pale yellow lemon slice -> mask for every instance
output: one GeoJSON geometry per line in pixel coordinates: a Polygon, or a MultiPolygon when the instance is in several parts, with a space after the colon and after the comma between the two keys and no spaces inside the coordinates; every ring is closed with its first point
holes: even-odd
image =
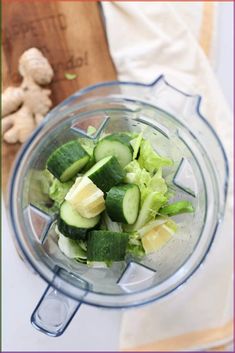
{"type": "Polygon", "coordinates": [[[141,240],[142,242],[143,247],[147,255],[148,254],[154,252],[160,249],[161,248],[169,241],[176,230],[175,228],[171,227],[167,223],[169,222],[166,222],[166,223],[159,225],[154,228],[153,228],[143,236],[141,240]]]}
{"type": "Polygon", "coordinates": [[[101,213],[105,208],[104,194],[88,177],[85,176],[77,178],[74,184],[66,195],[65,200],[69,202],[76,211],[80,213],[82,217],[90,218],[94,217],[101,213]]]}

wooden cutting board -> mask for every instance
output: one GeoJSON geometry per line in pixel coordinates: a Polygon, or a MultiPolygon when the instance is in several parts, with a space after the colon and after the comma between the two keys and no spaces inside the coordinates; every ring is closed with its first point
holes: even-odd
{"type": "MultiPolygon", "coordinates": [[[[54,78],[51,84],[53,105],[56,105],[64,99],[76,91],[82,88],[99,82],[113,80],[117,79],[113,63],[109,53],[99,2],[58,1],[48,0],[2,0],[2,85],[3,89],[10,85],[17,85],[21,80],[18,71],[18,59],[25,50],[34,47],[38,47],[48,59],[54,70],[54,78]],[[66,72],[78,75],[74,80],[68,80],[65,76],[66,72]]],[[[8,182],[10,169],[20,146],[19,144],[11,145],[3,143],[2,154],[2,184],[4,192],[8,182]]]]}

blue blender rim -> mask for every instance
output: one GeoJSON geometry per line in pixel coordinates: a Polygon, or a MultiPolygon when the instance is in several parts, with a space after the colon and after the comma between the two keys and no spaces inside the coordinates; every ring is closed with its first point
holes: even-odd
{"type": "MultiPolygon", "coordinates": [[[[166,81],[164,75],[161,75],[150,84],[145,84],[137,82],[119,81],[111,81],[92,85],[84,89],[78,91],[63,101],[48,113],[40,125],[35,130],[26,143],[22,147],[15,162],[9,187],[9,209],[12,227],[19,247],[26,260],[42,279],[65,295],[70,297],[83,303],[98,307],[111,308],[122,308],[133,307],[146,304],[155,301],[168,295],[176,290],[189,280],[202,264],[210,251],[212,245],[221,219],[217,219],[210,241],[204,254],[201,259],[188,275],[184,278],[174,287],[168,290],[161,295],[137,302],[120,305],[106,305],[87,300],[85,296],[79,299],[53,284],[50,279],[46,276],[33,264],[21,243],[20,237],[14,221],[14,199],[13,201],[14,193],[14,184],[17,174],[18,169],[22,159],[28,148],[28,147],[43,128],[52,114],[66,104],[70,103],[78,97],[98,88],[105,87],[125,85],[148,87],[152,87],[158,83],[158,81],[163,80],[165,84],[169,86],[173,89],[187,97],[197,98],[196,111],[198,116],[208,127],[214,136],[222,152],[225,164],[224,193],[223,207],[221,216],[223,216],[224,212],[228,189],[229,167],[227,158],[224,147],[218,135],[214,129],[204,116],[200,113],[200,106],[202,97],[198,95],[191,95],[184,92],[173,86],[166,81]]],[[[110,294],[90,291],[93,294],[105,297],[124,297],[133,295],[137,295],[141,292],[145,292],[157,286],[156,286],[132,293],[121,293],[117,294],[111,293],[110,294]]],[[[49,271],[53,272],[49,267],[48,268],[49,271]]]]}

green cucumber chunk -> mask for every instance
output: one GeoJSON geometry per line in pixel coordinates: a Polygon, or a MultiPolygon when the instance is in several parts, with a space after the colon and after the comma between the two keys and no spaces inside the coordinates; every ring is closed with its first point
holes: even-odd
{"type": "Polygon", "coordinates": [[[116,134],[114,134],[106,136],[106,137],[99,141],[95,148],[94,153],[95,159],[97,162],[104,158],[108,156],[115,156],[123,169],[127,164],[131,162],[133,154],[133,151],[130,143],[131,137],[126,134],[122,133],[116,134]]]}
{"type": "Polygon", "coordinates": [[[69,225],[60,218],[58,218],[57,223],[58,229],[60,233],[67,237],[71,239],[78,240],[82,240],[86,239],[87,235],[89,229],[85,228],[81,228],[69,225]]]}
{"type": "Polygon", "coordinates": [[[123,233],[107,231],[95,231],[95,230],[88,233],[87,252],[87,257],[88,261],[120,261],[124,260],[126,254],[126,250],[128,243],[129,236],[127,233],[123,233]]]}
{"type": "Polygon", "coordinates": [[[130,224],[134,224],[138,216],[140,203],[140,191],[138,186],[134,184],[122,184],[124,185],[115,186],[111,188],[107,194],[106,201],[105,200],[106,206],[106,210],[112,221],[125,223],[130,224]]]}
{"type": "Polygon", "coordinates": [[[86,219],[88,218],[83,217],[76,211],[75,211],[68,201],[64,201],[60,209],[60,213],[58,221],[58,228],[59,230],[63,235],[68,237],[72,239],[85,239],[87,234],[88,230],[94,228],[98,223],[100,219],[100,215],[92,218],[86,219]]]}
{"type": "Polygon", "coordinates": [[[116,185],[122,181],[125,176],[125,172],[124,172],[116,158],[112,156],[109,156],[104,158],[98,162],[89,170],[85,173],[85,176],[89,177],[98,188],[105,192],[109,191],[112,186],[116,185]]]}
{"type": "Polygon", "coordinates": [[[62,182],[66,182],[72,178],[86,165],[90,158],[88,154],[77,140],[73,140],[66,143],[55,150],[49,157],[47,161],[47,169],[58,179],[62,182]]]}

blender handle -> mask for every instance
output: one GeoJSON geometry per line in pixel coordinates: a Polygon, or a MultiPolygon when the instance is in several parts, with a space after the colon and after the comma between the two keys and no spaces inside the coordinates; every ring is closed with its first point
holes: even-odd
{"type": "Polygon", "coordinates": [[[48,285],[31,316],[31,324],[38,330],[49,336],[56,337],[61,335],[66,329],[81,305],[81,303],[65,295],[56,289],[51,286],[53,285],[48,285]]]}

